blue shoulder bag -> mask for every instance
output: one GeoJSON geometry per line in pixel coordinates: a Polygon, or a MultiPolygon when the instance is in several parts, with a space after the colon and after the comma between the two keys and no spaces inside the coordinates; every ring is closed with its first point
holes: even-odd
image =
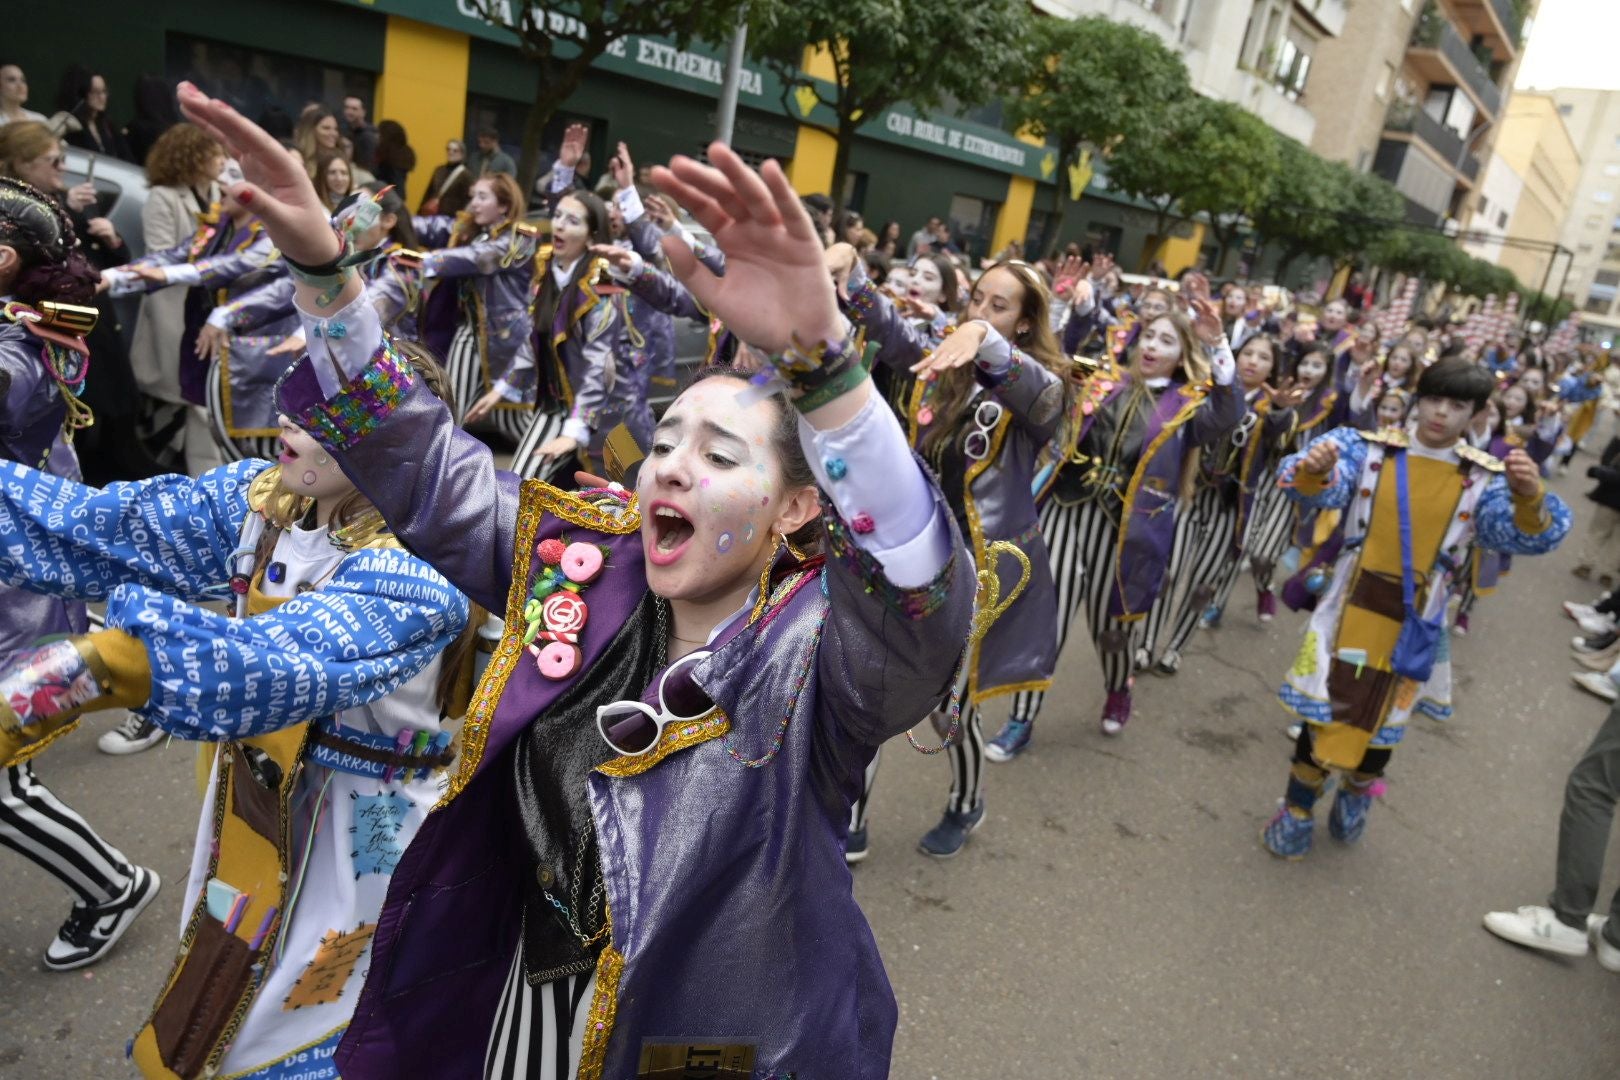
{"type": "Polygon", "coordinates": [[[1423,683],[1431,677],[1439,651],[1441,636],[1444,632],[1444,614],[1434,621],[1425,620],[1415,606],[1415,591],[1410,513],[1407,477],[1407,452],[1401,449],[1395,455],[1395,467],[1402,563],[1404,619],[1391,656],[1391,670],[1398,676],[1423,683]]]}

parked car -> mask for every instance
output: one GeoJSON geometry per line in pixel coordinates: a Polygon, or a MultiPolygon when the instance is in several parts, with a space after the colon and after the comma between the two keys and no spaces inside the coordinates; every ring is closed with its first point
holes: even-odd
{"type": "Polygon", "coordinates": [[[127,244],[134,258],[145,253],[141,216],[149,192],[144,168],[109,156],[95,154],[80,148],[67,146],[64,167],[65,181],[71,188],[91,178],[98,192],[98,210],[88,216],[107,216],[127,244]]]}

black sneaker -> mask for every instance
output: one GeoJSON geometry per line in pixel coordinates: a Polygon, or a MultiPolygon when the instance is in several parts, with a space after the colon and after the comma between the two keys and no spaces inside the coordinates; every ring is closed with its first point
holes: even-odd
{"type": "Polygon", "coordinates": [[[868,840],[866,827],[855,830],[851,830],[848,834],[846,843],[845,860],[846,864],[853,865],[865,859],[868,854],[868,840]]]}
{"type": "Polygon", "coordinates": [[[112,948],[159,891],[161,883],[157,872],[136,866],[131,882],[120,896],[106,903],[98,905],[75,904],[69,916],[45,954],[44,963],[49,970],[68,971],[94,963],[112,948]]]}
{"type": "Polygon", "coordinates": [[[982,799],[970,812],[955,812],[947,810],[940,822],[921,839],[918,849],[924,854],[941,859],[947,859],[955,856],[965,844],[969,835],[982,825],[985,817],[985,807],[982,799]]]}
{"type": "Polygon", "coordinates": [[[104,733],[99,739],[97,745],[101,752],[114,755],[126,755],[140,752],[151,747],[164,738],[166,733],[152,722],[130,711],[118,726],[104,733]]]}

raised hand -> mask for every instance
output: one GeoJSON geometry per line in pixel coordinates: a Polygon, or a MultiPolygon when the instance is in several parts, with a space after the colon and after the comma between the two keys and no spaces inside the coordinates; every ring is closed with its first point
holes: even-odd
{"type": "Polygon", "coordinates": [[[987,336],[988,324],[975,320],[960,325],[934,349],[909,370],[924,380],[932,380],[944,371],[963,366],[975,360],[987,336]]]}
{"type": "Polygon", "coordinates": [[[1382,374],[1382,367],[1375,358],[1369,358],[1362,361],[1358,374],[1358,387],[1362,397],[1367,397],[1373,392],[1382,374]]]}
{"type": "Polygon", "coordinates": [[[635,180],[635,168],[626,143],[620,141],[614,154],[610,159],[608,165],[610,173],[618,191],[633,187],[635,180]]]}
{"type": "Polygon", "coordinates": [[[569,125],[564,134],[558,157],[559,163],[570,168],[576,168],[583,157],[588,140],[589,128],[585,124],[575,123],[569,125]]]}
{"type": "Polygon", "coordinates": [[[179,107],[188,119],[219,141],[240,164],[246,181],[230,190],[234,198],[261,219],[269,236],[283,254],[300,263],[319,266],[336,258],[342,246],[331,226],[329,216],[301,163],[259,126],[241,115],[229,103],[209,97],[189,82],[182,82],[178,89],[179,107]]]}
{"type": "Polygon", "coordinates": [[[198,333],[194,350],[198,360],[215,361],[221,357],[229,336],[226,330],[206,323],[198,333]]]}
{"type": "Polygon", "coordinates": [[[626,248],[610,244],[598,244],[590,246],[589,253],[593,258],[600,258],[608,262],[612,268],[626,274],[634,268],[636,259],[633,252],[626,248]]]}
{"type": "Polygon", "coordinates": [[[708,230],[727,257],[727,273],[719,278],[699,263],[690,247],[678,237],[665,237],[661,243],[673,271],[702,305],[745,341],[771,353],[782,352],[796,339],[806,347],[843,338],[845,330],[816,230],[779,165],[769,160],[756,174],[727,146],[716,141],[709,148],[710,166],[680,155],[653,172],[654,183],[682,204],[708,230]]]}
{"type": "Polygon", "coordinates": [[[859,256],[852,244],[841,242],[824,249],[823,260],[833,281],[837,295],[842,300],[848,300],[848,280],[859,256]]]}
{"type": "Polygon", "coordinates": [[[1196,272],[1186,276],[1183,280],[1181,294],[1191,307],[1196,307],[1197,301],[1202,300],[1207,301],[1211,299],[1209,284],[1207,277],[1201,273],[1196,272]]]}
{"type": "Polygon", "coordinates": [[[1207,294],[1207,281],[1205,281],[1204,295],[1191,297],[1193,330],[1205,345],[1213,346],[1222,340],[1224,336],[1219,310],[1207,294]]]}
{"type": "Polygon", "coordinates": [[[1539,468],[1533,459],[1522,449],[1514,449],[1504,458],[1504,463],[1508,486],[1515,496],[1526,499],[1536,497],[1543,490],[1539,468]]]}
{"type": "Polygon", "coordinates": [[[648,216],[661,231],[668,232],[674,228],[676,220],[675,212],[667,200],[657,195],[650,195],[643,200],[644,209],[648,216]]]}
{"type": "Polygon", "coordinates": [[[1330,440],[1322,439],[1312,444],[1305,453],[1300,466],[1306,471],[1318,475],[1326,475],[1334,469],[1338,461],[1339,455],[1338,445],[1330,440]]]}
{"type": "Polygon", "coordinates": [[[1274,388],[1268,384],[1262,384],[1262,390],[1274,410],[1292,409],[1302,403],[1309,396],[1309,390],[1296,384],[1296,379],[1287,376],[1274,388]]]}

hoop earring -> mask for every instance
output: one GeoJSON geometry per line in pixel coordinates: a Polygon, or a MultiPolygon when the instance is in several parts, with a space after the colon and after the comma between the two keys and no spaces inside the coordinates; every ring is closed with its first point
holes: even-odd
{"type": "Polygon", "coordinates": [[[785,534],[781,534],[781,541],[785,546],[789,554],[797,561],[801,563],[806,561],[810,558],[809,554],[799,549],[785,534]]]}
{"type": "Polygon", "coordinates": [[[758,598],[749,618],[750,625],[758,620],[764,612],[770,596],[770,575],[777,557],[785,544],[792,550],[784,535],[779,533],[775,537],[772,549],[762,569],[758,585],[758,598]]]}

